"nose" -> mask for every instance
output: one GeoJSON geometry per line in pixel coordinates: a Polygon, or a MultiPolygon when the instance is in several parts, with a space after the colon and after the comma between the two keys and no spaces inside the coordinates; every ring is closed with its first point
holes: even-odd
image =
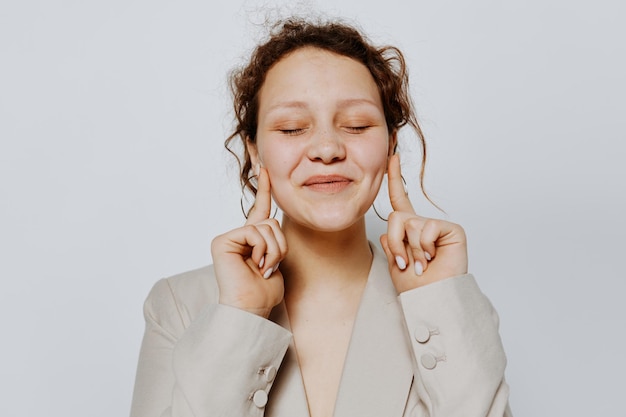
{"type": "Polygon", "coordinates": [[[324,129],[311,136],[311,141],[307,153],[310,160],[322,162],[326,164],[342,160],[346,157],[346,151],[344,142],[339,133],[334,131],[334,129],[324,129]]]}

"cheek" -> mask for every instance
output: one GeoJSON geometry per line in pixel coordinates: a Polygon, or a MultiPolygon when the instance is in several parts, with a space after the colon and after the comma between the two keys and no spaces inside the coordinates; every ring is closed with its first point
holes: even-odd
{"type": "Polygon", "coordinates": [[[279,168],[287,162],[285,161],[290,159],[288,149],[283,146],[280,146],[280,143],[272,138],[264,138],[266,137],[257,139],[258,156],[260,164],[271,172],[277,167],[279,168]]]}
{"type": "Polygon", "coordinates": [[[370,183],[367,192],[368,198],[372,200],[375,199],[380,189],[382,183],[385,179],[385,175],[387,170],[388,156],[387,154],[388,150],[386,146],[377,146],[373,152],[368,152],[367,155],[363,155],[362,161],[363,161],[361,166],[365,174],[369,179],[370,183]]]}
{"type": "Polygon", "coordinates": [[[386,171],[388,158],[388,150],[386,144],[377,144],[379,145],[365,148],[360,148],[354,149],[355,156],[360,162],[360,164],[364,172],[366,172],[375,177],[382,177],[386,171]]]}
{"type": "Polygon", "coordinates": [[[263,153],[259,154],[261,165],[267,169],[273,187],[285,181],[289,179],[290,173],[294,170],[298,163],[298,159],[297,155],[287,149],[272,149],[266,148],[263,153]]]}

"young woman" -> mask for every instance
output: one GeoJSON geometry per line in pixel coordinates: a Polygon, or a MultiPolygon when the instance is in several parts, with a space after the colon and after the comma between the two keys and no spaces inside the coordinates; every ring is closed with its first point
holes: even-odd
{"type": "Polygon", "coordinates": [[[314,23],[291,19],[276,26],[267,41],[256,48],[247,66],[232,75],[237,128],[226,143],[230,150],[235,141],[242,140],[241,182],[257,195],[245,225],[215,238],[211,246],[214,265],[157,282],[145,304],[146,330],[140,356],[131,416],[138,417],[175,416],[274,416],[297,417],[399,416],[463,417],[508,415],[508,387],[504,381],[505,357],[499,338],[497,314],[467,271],[466,237],[460,225],[427,218],[417,215],[404,189],[397,146],[398,131],[408,123],[425,146],[408,93],[408,80],[401,52],[392,47],[374,48],[356,29],[341,23],[314,23]],[[364,216],[376,197],[385,173],[393,212],[389,215],[387,232],[379,239],[384,252],[368,242],[364,216]],[[272,198],[283,213],[281,222],[272,218],[272,198]]]}

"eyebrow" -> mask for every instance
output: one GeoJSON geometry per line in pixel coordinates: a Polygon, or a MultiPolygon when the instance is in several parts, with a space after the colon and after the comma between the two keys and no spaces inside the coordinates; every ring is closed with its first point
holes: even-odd
{"type": "Polygon", "coordinates": [[[268,108],[268,112],[270,112],[274,110],[283,108],[287,109],[292,108],[300,108],[304,109],[308,107],[305,102],[299,101],[285,101],[283,102],[279,102],[275,104],[268,108]]]}
{"type": "MultiPolygon", "coordinates": [[[[355,98],[349,99],[340,100],[337,106],[339,108],[343,108],[365,104],[371,106],[377,107],[380,105],[373,100],[366,98],[355,98]]],[[[293,100],[295,101],[289,101],[279,102],[275,104],[268,108],[268,112],[278,109],[288,109],[292,108],[305,109],[309,107],[307,103],[303,101],[293,100]]]]}
{"type": "Polygon", "coordinates": [[[339,107],[342,108],[353,106],[366,104],[371,106],[378,107],[378,103],[370,99],[366,98],[355,98],[353,99],[349,99],[343,100],[339,102],[339,107]]]}

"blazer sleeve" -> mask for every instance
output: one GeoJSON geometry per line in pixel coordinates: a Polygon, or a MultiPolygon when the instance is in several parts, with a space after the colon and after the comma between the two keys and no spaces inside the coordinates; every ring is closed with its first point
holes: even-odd
{"type": "Polygon", "coordinates": [[[274,378],[291,340],[291,333],[273,322],[238,309],[214,303],[207,304],[191,321],[183,301],[177,298],[167,280],[157,282],[144,304],[145,331],[140,354],[130,417],[165,417],[262,416],[274,378]]]}
{"type": "Polygon", "coordinates": [[[438,417],[493,417],[512,416],[508,404],[509,389],[504,377],[506,359],[498,330],[499,320],[496,312],[487,298],[480,290],[473,276],[469,274],[447,279],[402,293],[399,297],[404,314],[411,345],[414,353],[414,382],[419,398],[413,409],[412,415],[438,417]]]}

